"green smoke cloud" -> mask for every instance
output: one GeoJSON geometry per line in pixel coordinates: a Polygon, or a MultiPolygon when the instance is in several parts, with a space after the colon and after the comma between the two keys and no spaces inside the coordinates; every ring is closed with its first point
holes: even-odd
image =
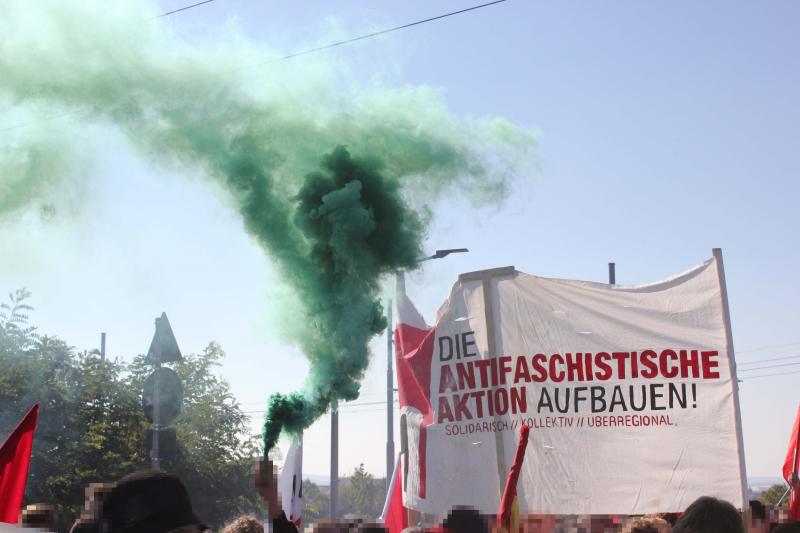
{"type": "Polygon", "coordinates": [[[212,46],[187,44],[172,33],[167,19],[153,20],[155,4],[136,0],[109,3],[98,0],[5,0],[0,25],[0,105],[0,124],[10,124],[11,117],[24,117],[27,127],[0,130],[0,217],[50,201],[56,190],[84,178],[78,143],[70,141],[70,134],[87,127],[113,128],[123,133],[144,156],[164,166],[195,170],[222,187],[241,214],[244,225],[274,261],[284,282],[293,289],[307,327],[293,329],[295,342],[311,362],[310,375],[302,392],[271,397],[265,428],[265,447],[272,448],[283,427],[295,432],[309,425],[336,399],[354,400],[369,359],[367,341],[386,326],[378,299],[380,276],[393,270],[416,266],[425,227],[415,210],[447,190],[457,188],[479,201],[497,201],[507,194],[509,180],[531,161],[532,135],[501,118],[461,119],[447,111],[440,91],[426,87],[341,89],[340,64],[315,58],[264,65],[263,60],[280,54],[232,34],[212,46]],[[67,126],[51,117],[69,115],[67,126]]]}

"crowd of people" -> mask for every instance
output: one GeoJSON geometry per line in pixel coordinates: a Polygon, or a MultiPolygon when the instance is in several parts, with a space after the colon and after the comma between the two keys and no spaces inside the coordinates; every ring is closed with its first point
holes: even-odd
{"type": "MultiPolygon", "coordinates": [[[[72,526],[70,533],[210,533],[210,529],[199,519],[193,508],[186,487],[176,475],[156,471],[143,471],[128,475],[111,484],[92,484],[86,490],[84,510],[72,526]]],[[[561,517],[534,515],[520,517],[519,528],[527,533],[800,533],[800,522],[788,521],[773,509],[767,509],[758,501],[752,501],[749,508],[742,513],[729,503],[712,497],[701,497],[688,506],[684,512],[623,518],[615,517],[561,517]]],[[[250,515],[238,517],[223,528],[221,533],[298,533],[298,526],[288,520],[280,505],[275,468],[269,460],[261,460],[256,463],[254,487],[265,505],[267,524],[250,515]]],[[[409,527],[402,533],[497,533],[503,531],[494,517],[488,517],[471,508],[455,508],[437,525],[431,528],[409,527]]],[[[320,533],[386,533],[382,524],[353,519],[321,521],[309,526],[312,531],[320,533]]],[[[44,531],[55,531],[55,511],[46,504],[27,505],[20,514],[19,526],[44,531]]]]}

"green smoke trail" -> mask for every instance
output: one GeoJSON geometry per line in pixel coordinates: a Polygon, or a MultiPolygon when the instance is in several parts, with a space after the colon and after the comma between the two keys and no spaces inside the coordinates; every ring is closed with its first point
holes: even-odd
{"type": "Polygon", "coordinates": [[[161,165],[198,172],[224,187],[226,199],[237,206],[246,227],[273,260],[283,281],[293,289],[305,327],[292,327],[292,341],[299,346],[312,365],[303,391],[271,397],[265,430],[265,446],[271,449],[281,430],[300,431],[326,410],[331,400],[355,400],[369,357],[367,341],[386,326],[377,297],[381,274],[416,265],[425,224],[407,202],[412,198],[416,209],[454,187],[482,201],[500,200],[507,193],[508,181],[530,161],[533,136],[500,118],[460,119],[448,112],[439,91],[428,88],[338,90],[337,63],[319,60],[254,66],[254,59],[280,55],[234,35],[213,46],[189,46],[172,34],[166,20],[153,21],[154,5],[136,0],[109,3],[101,1],[9,0],[0,21],[0,110],[0,130],[10,117],[22,117],[33,126],[3,131],[0,148],[0,217],[55,199],[60,189],[86,177],[79,146],[71,134],[93,128],[112,128],[123,133],[143,155],[161,165]],[[72,114],[67,124],[47,117],[72,114]]]}

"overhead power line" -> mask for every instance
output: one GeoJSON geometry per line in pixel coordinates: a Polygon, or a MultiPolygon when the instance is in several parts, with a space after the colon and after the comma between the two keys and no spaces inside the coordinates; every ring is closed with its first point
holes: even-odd
{"type": "Polygon", "coordinates": [[[496,0],[490,2],[451,12],[398,26],[370,33],[325,45],[311,49],[293,53],[273,60],[274,61],[284,60],[321,51],[377,36],[404,29],[429,22],[476,10],[507,1],[508,0],[496,0]]]}
{"type": "MultiPolygon", "coordinates": [[[[367,34],[355,37],[349,39],[294,53],[268,61],[261,64],[267,64],[317,52],[388,33],[418,25],[487,7],[496,4],[505,2],[508,0],[496,0],[491,2],[486,3],[428,18],[367,34]]],[[[183,7],[157,16],[159,18],[170,15],[215,1],[216,0],[204,0],[204,1],[183,7]]],[[[0,128],[0,132],[4,132],[28,126],[35,124],[35,122],[24,123],[0,128]]],[[[48,120],[74,116],[82,111],[76,111],[43,118],[48,120]]]]}
{"type": "Polygon", "coordinates": [[[742,368],[741,372],[745,372],[769,369],[781,367],[791,366],[795,366],[800,365],[800,362],[794,362],[792,363],[785,363],[781,364],[769,365],[759,367],[743,369],[742,368]]]}
{"type": "Polygon", "coordinates": [[[161,14],[154,18],[159,18],[171,15],[197,7],[206,4],[207,4],[212,2],[216,0],[203,0],[205,1],[198,2],[194,4],[189,5],[167,12],[161,14]]]}
{"type": "Polygon", "coordinates": [[[778,345],[766,346],[759,347],[742,350],[736,350],[736,353],[740,354],[743,353],[749,353],[753,352],[786,347],[800,345],[800,341],[796,341],[790,343],[778,345]]]}
{"type": "Polygon", "coordinates": [[[800,358],[800,354],[796,354],[798,355],[794,355],[782,357],[767,359],[763,359],[743,362],[737,362],[737,366],[748,365],[758,364],[777,361],[781,361],[793,359],[800,358]]]}
{"type": "Polygon", "coordinates": [[[748,376],[740,381],[749,381],[755,379],[771,377],[783,376],[795,374],[800,374],[800,371],[794,371],[792,372],[786,372],[769,374],[753,376],[748,376]]]}

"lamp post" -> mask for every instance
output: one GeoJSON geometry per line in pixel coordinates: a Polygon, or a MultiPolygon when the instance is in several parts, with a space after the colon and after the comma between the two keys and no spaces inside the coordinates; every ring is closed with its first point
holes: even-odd
{"type": "MultiPolygon", "coordinates": [[[[392,304],[390,299],[387,308],[387,388],[386,392],[387,412],[387,435],[386,458],[386,475],[387,491],[390,482],[395,464],[395,458],[393,408],[394,381],[393,376],[393,356],[392,349],[393,345],[392,304]]],[[[435,253],[419,260],[421,262],[437,259],[441,259],[453,253],[465,253],[470,251],[466,248],[436,250],[435,253]]],[[[403,271],[397,271],[396,276],[396,299],[398,303],[405,294],[405,280],[403,271]]]]}

